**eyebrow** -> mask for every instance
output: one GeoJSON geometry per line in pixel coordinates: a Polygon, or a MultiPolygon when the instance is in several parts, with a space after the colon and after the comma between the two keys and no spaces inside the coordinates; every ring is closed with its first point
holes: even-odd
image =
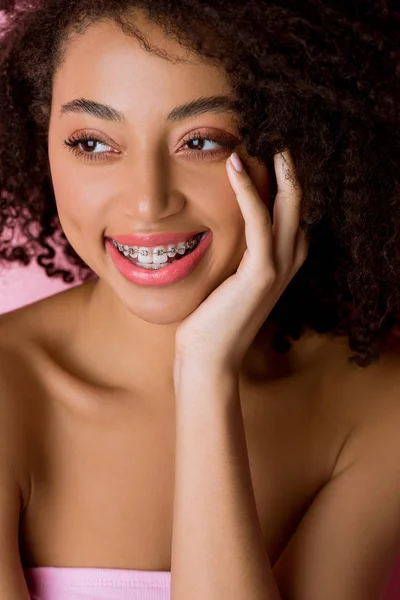
{"type": "MultiPolygon", "coordinates": [[[[220,113],[221,112],[233,112],[238,114],[237,105],[233,99],[227,96],[213,96],[199,98],[190,102],[176,107],[169,112],[166,120],[174,122],[183,120],[189,117],[195,117],[208,112],[220,113]]],[[[86,114],[109,121],[121,123],[125,123],[127,120],[124,114],[118,110],[108,105],[84,98],[78,98],[61,105],[60,116],[70,113],[79,113],[86,114]]]]}

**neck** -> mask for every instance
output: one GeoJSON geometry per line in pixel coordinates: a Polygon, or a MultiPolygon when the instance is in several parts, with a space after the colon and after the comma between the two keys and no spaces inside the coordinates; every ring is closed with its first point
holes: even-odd
{"type": "Polygon", "coordinates": [[[151,391],[152,387],[173,389],[173,367],[175,351],[175,334],[179,323],[160,325],[146,322],[130,312],[105,282],[97,279],[82,286],[82,309],[74,331],[71,337],[71,350],[83,365],[87,364],[92,372],[91,379],[103,382],[107,387],[134,392],[151,391]]]}
{"type": "MultiPolygon", "coordinates": [[[[180,322],[164,325],[160,325],[147,322],[133,314],[124,305],[109,286],[103,280],[95,280],[80,286],[81,300],[81,310],[68,344],[70,356],[84,369],[86,380],[97,382],[106,388],[127,392],[144,398],[148,401],[163,402],[160,398],[174,398],[173,370],[175,353],[175,335],[180,322]]],[[[268,359],[273,334],[276,328],[275,324],[265,323],[262,330],[256,338],[243,364],[243,372],[240,377],[246,382],[256,381],[270,370],[274,361],[268,359]]]]}

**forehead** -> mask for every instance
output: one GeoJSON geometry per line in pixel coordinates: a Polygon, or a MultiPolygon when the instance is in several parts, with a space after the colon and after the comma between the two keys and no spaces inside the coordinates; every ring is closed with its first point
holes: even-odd
{"type": "Polygon", "coordinates": [[[138,15],[130,17],[153,48],[167,52],[168,59],[142,48],[138,39],[123,32],[117,23],[111,20],[97,22],[89,26],[83,34],[72,35],[66,46],[63,61],[55,74],[53,85],[53,98],[61,103],[73,97],[90,97],[119,108],[130,117],[129,110],[135,111],[140,106],[146,105],[147,111],[167,111],[175,106],[199,97],[231,94],[230,86],[224,71],[184,49],[175,41],[169,38],[156,26],[138,15]]]}

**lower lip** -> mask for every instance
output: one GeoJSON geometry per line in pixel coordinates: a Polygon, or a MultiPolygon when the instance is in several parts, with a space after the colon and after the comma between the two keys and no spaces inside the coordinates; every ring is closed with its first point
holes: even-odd
{"type": "Polygon", "coordinates": [[[136,266],[127,258],[123,256],[110,240],[106,240],[106,247],[115,265],[120,273],[128,280],[141,286],[165,286],[180,282],[184,279],[194,270],[201,260],[212,241],[212,232],[208,231],[205,236],[191,253],[165,267],[156,270],[152,270],[136,266]]]}

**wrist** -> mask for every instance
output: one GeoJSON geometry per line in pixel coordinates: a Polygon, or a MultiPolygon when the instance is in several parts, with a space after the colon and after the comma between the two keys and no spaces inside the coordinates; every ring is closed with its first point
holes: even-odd
{"type": "Polygon", "coordinates": [[[233,380],[238,380],[239,376],[239,371],[230,366],[196,357],[192,357],[187,354],[183,356],[176,355],[174,366],[174,380],[177,384],[182,378],[200,382],[206,382],[217,383],[218,381],[233,380]]]}
{"type": "Polygon", "coordinates": [[[189,357],[185,357],[177,360],[174,371],[174,380],[176,401],[186,401],[195,400],[200,397],[202,402],[206,402],[210,398],[220,398],[221,403],[224,398],[230,398],[238,395],[239,381],[239,373],[232,369],[219,365],[200,362],[189,357]]]}

